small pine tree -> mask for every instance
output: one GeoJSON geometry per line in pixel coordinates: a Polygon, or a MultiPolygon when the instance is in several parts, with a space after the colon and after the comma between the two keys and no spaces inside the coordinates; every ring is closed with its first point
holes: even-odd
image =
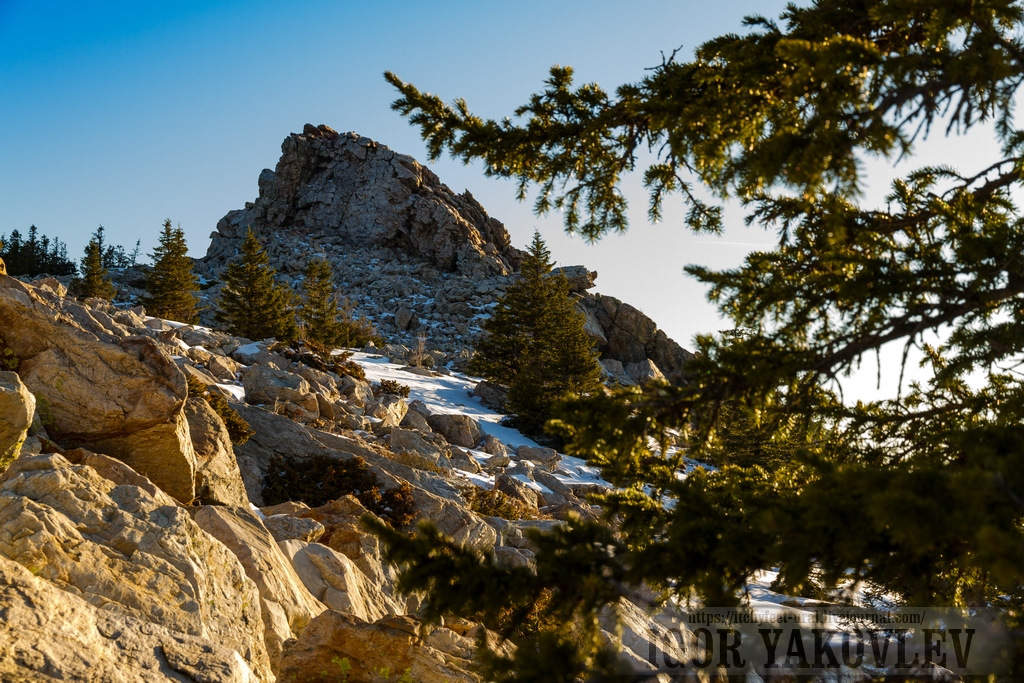
{"type": "Polygon", "coordinates": [[[103,265],[101,247],[99,242],[94,238],[88,242],[85,251],[85,255],[82,261],[82,276],[77,282],[77,290],[80,296],[86,298],[93,297],[111,300],[115,294],[115,288],[109,280],[107,268],[103,265]]]}
{"type": "Polygon", "coordinates": [[[187,253],[187,246],[184,233],[180,226],[172,228],[169,217],[164,223],[159,238],[159,244],[150,255],[154,262],[153,269],[147,274],[147,289],[150,295],[143,301],[150,315],[192,324],[198,321],[197,302],[198,279],[193,272],[193,264],[187,253]]]}
{"type": "Polygon", "coordinates": [[[555,404],[569,396],[591,393],[600,386],[600,370],[592,341],[584,331],[585,317],[576,309],[565,278],[551,276],[550,252],[536,231],[528,253],[521,267],[520,279],[511,285],[484,325],[485,336],[478,340],[470,370],[507,387],[509,391],[508,407],[517,426],[527,433],[538,435],[550,417],[555,404]]]}
{"type": "Polygon", "coordinates": [[[304,337],[324,347],[331,348],[337,345],[345,334],[345,322],[341,320],[342,312],[339,307],[339,300],[334,290],[333,273],[329,262],[321,258],[310,260],[307,265],[303,287],[304,297],[299,315],[303,325],[304,337]]]}
{"type": "Polygon", "coordinates": [[[215,319],[226,326],[228,333],[253,339],[273,337],[283,341],[292,341],[298,334],[292,302],[292,293],[288,287],[275,281],[276,271],[270,267],[268,256],[250,228],[243,243],[240,258],[228,265],[215,319]]]}
{"type": "Polygon", "coordinates": [[[338,347],[351,348],[362,347],[371,342],[382,343],[382,340],[372,322],[363,314],[356,315],[355,306],[346,298],[342,298],[340,306],[340,311],[342,326],[342,333],[337,343],[338,347]]]}

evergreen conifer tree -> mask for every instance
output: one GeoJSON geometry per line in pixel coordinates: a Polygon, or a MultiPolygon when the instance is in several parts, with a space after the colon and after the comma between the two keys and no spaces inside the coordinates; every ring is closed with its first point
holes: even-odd
{"type": "Polygon", "coordinates": [[[0,256],[5,260],[9,275],[32,275],[47,274],[57,276],[78,274],[76,264],[68,258],[66,246],[59,238],[50,239],[46,234],[39,236],[37,229],[34,225],[29,228],[29,240],[23,242],[20,232],[15,229],[11,233],[8,241],[2,233],[0,239],[4,244],[0,249],[0,256]]]}
{"type": "Polygon", "coordinates": [[[339,300],[335,292],[332,269],[329,262],[321,258],[310,260],[307,265],[303,286],[304,296],[299,316],[303,324],[303,334],[305,338],[323,347],[332,348],[340,343],[346,332],[346,327],[339,305],[339,300]]]}
{"type": "Polygon", "coordinates": [[[600,385],[600,370],[592,341],[584,331],[585,316],[576,309],[564,276],[551,276],[550,253],[539,234],[535,232],[528,253],[521,266],[520,278],[510,286],[483,325],[485,335],[477,342],[475,355],[469,369],[508,388],[508,408],[519,428],[533,435],[540,435],[556,403],[571,396],[594,392],[600,385]]]}
{"type": "Polygon", "coordinates": [[[147,288],[149,295],[144,301],[148,313],[154,316],[192,324],[198,321],[197,302],[198,279],[193,272],[193,264],[187,253],[187,246],[184,233],[180,226],[172,228],[170,219],[166,219],[158,239],[158,245],[151,254],[154,264],[147,276],[147,288]]]}
{"type": "Polygon", "coordinates": [[[80,296],[87,298],[94,297],[110,300],[115,296],[115,289],[108,277],[107,268],[103,265],[101,247],[99,242],[94,238],[88,242],[85,251],[85,255],[82,261],[82,276],[77,282],[77,290],[80,296]]]}
{"type": "Polygon", "coordinates": [[[9,237],[5,237],[2,255],[5,260],[8,274],[13,276],[24,273],[24,248],[21,233],[17,228],[10,233],[9,237]]]}
{"type": "MultiPolygon", "coordinates": [[[[758,570],[778,566],[780,588],[795,595],[811,584],[868,586],[913,604],[994,609],[1007,624],[1013,660],[1006,681],[1024,677],[1024,381],[1019,370],[1024,358],[1024,223],[1019,204],[1024,181],[1024,131],[1014,118],[1024,71],[1024,14],[1018,2],[910,3],[899,0],[790,4],[778,21],[751,17],[744,32],[721,36],[700,46],[691,62],[669,58],[642,79],[610,94],[593,84],[574,87],[571,68],[554,67],[544,89],[508,119],[485,120],[388,75],[401,94],[394,106],[419,125],[434,158],[446,150],[465,161],[482,160],[489,175],[517,178],[522,196],[533,182],[539,184],[538,210],[561,208],[567,229],[593,238],[628,227],[620,176],[637,168],[637,149],[656,149],[658,158],[644,170],[652,220],[661,217],[662,198],[678,191],[688,205],[687,222],[694,230],[721,230],[722,210],[699,199],[699,185],[743,203],[749,221],[779,234],[777,247],[753,253],[741,267],[722,272],[692,265],[687,268],[745,337],[702,336],[682,387],[657,386],[576,401],[563,417],[568,449],[598,465],[617,489],[599,497],[608,525],[571,519],[561,530],[535,536],[536,573],[515,572],[423,530],[413,540],[382,530],[391,557],[414,569],[403,574],[403,586],[427,590],[429,609],[466,615],[535,602],[542,586],[552,591],[543,613],[586,626],[628,586],[651,586],[685,599],[697,593],[709,605],[735,604],[749,596],[743,589],[758,570]],[[863,196],[865,157],[903,158],[927,133],[969,131],[996,138],[992,157],[963,170],[947,165],[919,168],[894,181],[884,203],[868,205],[863,196]],[[839,394],[837,381],[891,343],[922,356],[918,376],[895,395],[853,405],[839,394]],[[751,459],[762,456],[757,441],[781,441],[787,449],[774,468],[733,466],[683,475],[682,452],[650,445],[669,429],[693,458],[738,442],[751,459]]],[[[516,665],[542,662],[547,680],[602,680],[613,671],[599,644],[566,628],[520,644],[516,662],[500,661],[488,673],[498,680],[532,680],[516,665]]]]}
{"type": "Polygon", "coordinates": [[[249,228],[238,259],[228,264],[215,318],[218,322],[223,323],[229,333],[255,340],[273,337],[281,341],[292,341],[297,334],[292,292],[288,287],[275,281],[276,271],[269,266],[269,259],[254,233],[249,228]]]}

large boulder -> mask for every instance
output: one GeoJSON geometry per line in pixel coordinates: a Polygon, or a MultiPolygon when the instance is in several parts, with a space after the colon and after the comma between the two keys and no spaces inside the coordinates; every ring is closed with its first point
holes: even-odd
{"type": "Polygon", "coordinates": [[[131,482],[142,478],[118,460],[78,453],[104,469],[109,479],[90,466],[72,463],[59,454],[22,456],[0,478],[0,583],[0,631],[0,680],[38,680],[32,670],[49,680],[175,680],[174,671],[219,671],[208,680],[246,681],[245,668],[262,680],[273,680],[264,640],[256,587],[247,577],[235,555],[196,526],[184,508],[154,486],[142,487],[131,482]],[[19,587],[40,598],[29,615],[25,606],[34,604],[19,587]],[[99,671],[122,669],[121,677],[104,678],[99,671]],[[96,663],[97,671],[85,669],[87,661],[96,663]],[[235,670],[234,679],[224,672],[235,670]]]}
{"type": "Polygon", "coordinates": [[[35,398],[15,372],[0,372],[0,473],[18,456],[32,422],[36,403],[35,398]]]}
{"type": "Polygon", "coordinates": [[[319,404],[308,382],[297,374],[278,369],[269,364],[261,364],[253,367],[245,374],[243,381],[247,402],[251,404],[268,404],[273,406],[279,403],[297,407],[302,411],[292,416],[305,421],[312,421],[319,417],[319,404]]]}
{"type": "Polygon", "coordinates": [[[401,427],[408,429],[417,431],[424,435],[431,435],[433,431],[424,416],[418,412],[410,408],[400,424],[401,427]]]}
{"type": "Polygon", "coordinates": [[[536,510],[540,504],[539,495],[538,491],[517,477],[502,473],[495,478],[494,489],[525,505],[529,508],[536,510]]]}
{"type": "Polygon", "coordinates": [[[435,444],[427,440],[417,431],[396,427],[391,429],[389,445],[392,451],[397,453],[402,451],[415,453],[424,456],[435,465],[442,466],[450,466],[447,455],[435,444]]]}
{"type": "Polygon", "coordinates": [[[481,450],[490,455],[495,457],[490,460],[498,459],[502,466],[507,466],[509,461],[508,457],[508,448],[498,438],[489,434],[484,436],[481,450]]]}
{"type": "Polygon", "coordinates": [[[470,671],[473,642],[441,627],[429,635],[415,618],[407,616],[388,616],[373,623],[330,609],[315,619],[295,644],[290,646],[282,658],[281,678],[286,681],[315,680],[324,670],[340,679],[382,683],[405,674],[418,683],[476,683],[481,679],[470,671]]]}
{"type": "Polygon", "coordinates": [[[316,520],[293,516],[289,514],[274,514],[262,520],[264,525],[278,543],[291,540],[298,540],[311,543],[319,540],[325,532],[325,527],[316,520]]]}
{"type": "Polygon", "coordinates": [[[404,399],[396,395],[390,394],[383,394],[377,401],[367,404],[365,411],[367,415],[371,416],[380,420],[379,427],[384,428],[398,426],[403,420],[409,409],[407,404],[404,399]]]}
{"type": "Polygon", "coordinates": [[[299,516],[320,522],[326,528],[321,543],[330,549],[348,558],[377,589],[398,604],[408,604],[396,591],[397,575],[395,567],[384,560],[380,541],[376,536],[365,531],[360,520],[369,512],[354,496],[346,495],[322,506],[298,513],[299,516]]]}
{"type": "Polygon", "coordinates": [[[451,444],[468,448],[475,448],[484,436],[477,421],[468,415],[454,414],[434,414],[427,417],[428,422],[433,430],[441,434],[451,444]]]}
{"type": "Polygon", "coordinates": [[[0,330],[17,330],[18,334],[4,336],[7,344],[21,361],[18,372],[28,389],[49,404],[52,421],[46,428],[52,439],[66,447],[82,446],[119,457],[181,502],[188,503],[193,499],[196,461],[183,409],[187,391],[184,377],[168,354],[149,337],[120,337],[126,330],[111,320],[101,319],[102,313],[58,297],[48,290],[26,285],[10,277],[0,276],[0,330]]]}
{"type": "Polygon", "coordinates": [[[174,631],[159,622],[147,621],[126,613],[104,609],[73,593],[62,590],[19,564],[0,556],[0,640],[0,681],[101,681],[105,683],[127,683],[175,681],[203,681],[207,683],[252,683],[275,680],[269,670],[256,670],[232,648],[211,638],[174,631]]]}
{"type": "Polygon", "coordinates": [[[560,454],[554,449],[548,447],[521,445],[516,450],[516,459],[530,461],[539,464],[549,469],[553,469],[560,462],[561,458],[560,454]]]}
{"type": "Polygon", "coordinates": [[[247,509],[218,506],[203,506],[191,510],[197,524],[230,549],[242,564],[246,574],[255,584],[259,592],[259,603],[264,626],[264,638],[271,661],[275,668],[285,642],[299,635],[311,620],[325,608],[312,596],[295,573],[290,562],[257,516],[247,509]]]}
{"type": "Polygon", "coordinates": [[[340,378],[338,385],[339,390],[353,405],[361,407],[374,400],[373,394],[370,382],[347,375],[345,375],[340,378]]]}
{"type": "Polygon", "coordinates": [[[223,381],[231,381],[235,379],[240,367],[235,361],[228,356],[212,355],[207,363],[207,370],[217,379],[223,381]]]}
{"type": "Polygon", "coordinates": [[[296,540],[288,540],[280,543],[282,551],[288,556],[307,589],[329,608],[368,621],[374,621],[384,616],[402,614],[405,610],[393,597],[383,590],[378,582],[370,579],[349,557],[324,545],[296,540]]]}
{"type": "Polygon", "coordinates": [[[329,373],[300,363],[294,370],[295,373],[308,381],[312,391],[322,395],[332,401],[337,401],[340,397],[335,376],[329,373]]]}
{"type": "Polygon", "coordinates": [[[475,385],[472,394],[480,398],[483,405],[497,411],[504,411],[508,398],[508,390],[501,386],[486,380],[482,380],[475,385]]]}
{"type": "Polygon", "coordinates": [[[208,504],[247,506],[249,502],[235,456],[229,434],[223,420],[203,398],[190,397],[185,406],[185,414],[197,459],[196,482],[196,498],[199,503],[208,504]]]}

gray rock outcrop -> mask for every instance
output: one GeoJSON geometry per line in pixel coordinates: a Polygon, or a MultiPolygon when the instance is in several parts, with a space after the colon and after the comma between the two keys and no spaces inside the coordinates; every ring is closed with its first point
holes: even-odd
{"type": "MultiPolygon", "coordinates": [[[[391,343],[382,352],[395,362],[407,362],[410,353],[401,344],[414,344],[418,336],[425,335],[432,349],[454,355],[471,347],[485,317],[514,280],[523,253],[512,246],[507,231],[467,192],[456,194],[419,162],[355,133],[338,134],[329,127],[306,125],[302,133],[286,137],[276,170],[265,169],[259,176],[259,196],[244,208],[229,212],[219,223],[199,269],[213,280],[236,254],[248,227],[263,239],[271,262],[281,279],[298,289],[308,257],[318,255],[331,262],[339,291],[361,315],[365,315],[391,343]]],[[[578,264],[554,269],[554,276],[564,276],[587,316],[588,330],[604,357],[627,364],[650,360],[671,380],[678,380],[688,354],[637,309],[612,298],[590,293],[598,274],[578,264]]],[[[220,288],[217,284],[204,294],[214,298],[220,288]]]]}
{"type": "Polygon", "coordinates": [[[482,438],[483,434],[477,421],[470,416],[458,414],[433,414],[426,419],[433,430],[443,435],[451,444],[469,448],[475,448],[482,438]]]}
{"type": "Polygon", "coordinates": [[[196,459],[183,409],[187,392],[185,379],[175,363],[156,341],[148,337],[128,336],[129,331],[101,311],[88,309],[80,304],[61,298],[47,289],[28,286],[10,277],[0,275],[0,330],[17,330],[17,335],[6,335],[5,341],[21,361],[17,371],[27,388],[50,405],[53,423],[46,428],[53,438],[68,447],[83,446],[118,457],[183,503],[193,500],[196,459]]]}
{"type": "Polygon", "coordinates": [[[681,381],[685,364],[693,355],[668,337],[651,319],[636,308],[613,297],[589,293],[578,300],[578,306],[587,316],[588,328],[602,358],[620,362],[625,367],[650,360],[671,381],[681,381]]]}
{"type": "Polygon", "coordinates": [[[342,240],[351,248],[375,248],[381,246],[419,258],[445,272],[455,272],[478,279],[510,273],[520,258],[501,223],[487,215],[483,207],[467,192],[458,195],[441,183],[435,174],[412,158],[354,133],[339,134],[325,126],[315,127],[307,125],[302,134],[292,134],[282,143],[282,155],[275,170],[266,169],[259,175],[259,197],[247,208],[231,212],[219,222],[206,257],[210,261],[233,257],[234,241],[243,237],[250,227],[258,236],[287,232],[304,236],[312,231],[342,240]]]}

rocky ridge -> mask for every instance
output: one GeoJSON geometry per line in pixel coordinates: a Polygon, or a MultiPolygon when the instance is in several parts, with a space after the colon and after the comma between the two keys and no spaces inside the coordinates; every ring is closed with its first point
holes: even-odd
{"type": "MultiPolygon", "coordinates": [[[[371,511],[355,491],[306,502],[321,487],[313,485],[280,501],[268,500],[283,467],[305,475],[318,463],[360,464],[386,492],[405,489],[413,511],[397,527],[408,531],[420,519],[430,519],[444,534],[472,547],[493,549],[497,561],[519,567],[535,567],[535,554],[526,529],[554,529],[570,515],[595,516],[586,494],[607,486],[585,462],[530,443],[498,423],[500,417],[468,397],[474,382],[463,376],[395,365],[367,352],[354,355],[368,379],[313,368],[288,352],[200,327],[172,324],[93,301],[88,306],[60,296],[46,283],[26,284],[0,274],[0,351],[11,349],[16,372],[0,372],[0,453],[14,458],[0,467],[0,681],[194,681],[198,683],[292,682],[328,679],[378,683],[400,679],[431,683],[480,681],[472,669],[479,637],[506,653],[513,647],[479,625],[459,618],[428,625],[417,616],[422,598],[397,591],[395,570],[383,560],[378,540],[359,524],[371,511]],[[198,382],[225,400],[253,430],[245,444],[226,440],[222,412],[189,388],[198,382]],[[521,513],[497,517],[473,505],[480,488],[494,487],[521,513]],[[403,379],[418,388],[409,399],[379,391],[381,379],[403,379]],[[138,452],[139,434],[160,434],[160,447],[138,452]],[[98,415],[92,430],[81,429],[90,406],[98,415]],[[119,421],[105,414],[111,404],[125,407],[119,421]],[[72,341],[86,351],[69,358],[72,341]]],[[[605,639],[617,644],[622,663],[643,678],[689,658],[712,659],[679,610],[639,588],[599,616],[605,639]]],[[[745,679],[770,683],[792,680],[796,672],[783,667],[765,671],[752,661],[745,679]]],[[[807,680],[853,683],[870,677],[848,667],[807,680]]],[[[954,680],[934,666],[927,672],[932,680],[954,680]]],[[[701,671],[695,681],[723,671],[701,671]]]]}
{"type": "MultiPolygon", "coordinates": [[[[369,381],[316,369],[267,347],[198,327],[174,325],[94,301],[88,306],[60,296],[47,285],[27,284],[0,274],[0,330],[17,368],[0,376],[0,452],[14,458],[0,467],[0,680],[183,681],[300,681],[345,661],[350,681],[389,680],[380,671],[407,672],[416,681],[477,681],[471,667],[479,625],[465,622],[428,626],[415,617],[420,599],[397,592],[395,570],[382,559],[379,543],[358,524],[368,508],[350,494],[313,508],[298,499],[268,507],[265,493],[274,463],[300,469],[319,459],[363,462],[384,491],[407,486],[417,519],[429,518],[448,536],[477,547],[493,547],[502,561],[529,567],[534,556],[523,529],[557,524],[568,514],[594,514],[579,491],[558,481],[561,456],[549,449],[521,448],[486,435],[477,421],[465,415],[439,413],[423,403],[373,391],[369,381]],[[510,520],[474,513],[467,496],[474,475],[503,481],[532,519],[510,520]],[[223,396],[254,432],[244,445],[230,442],[221,415],[187,388],[187,376],[223,396]]],[[[651,647],[658,634],[643,618],[628,628],[645,634],[651,647]]],[[[608,614],[608,638],[614,638],[613,616],[608,614]]]]}
{"type": "MultiPolygon", "coordinates": [[[[504,224],[489,215],[468,191],[457,195],[432,172],[410,157],[354,133],[339,134],[327,126],[306,125],[302,133],[289,135],[282,144],[282,155],[275,170],[265,169],[259,176],[259,197],[220,220],[199,268],[205,277],[215,282],[250,228],[260,236],[280,277],[298,289],[307,260],[319,255],[331,262],[339,289],[359,313],[371,319],[385,338],[410,347],[423,335],[429,347],[452,356],[469,350],[482,322],[515,277],[522,253],[512,245],[504,224]]],[[[562,268],[588,320],[587,328],[602,355],[609,378],[627,385],[664,375],[677,381],[690,354],[669,338],[641,311],[612,297],[589,293],[598,274],[581,266],[562,268]]],[[[207,290],[208,300],[215,301],[218,285],[207,290]]]]}

